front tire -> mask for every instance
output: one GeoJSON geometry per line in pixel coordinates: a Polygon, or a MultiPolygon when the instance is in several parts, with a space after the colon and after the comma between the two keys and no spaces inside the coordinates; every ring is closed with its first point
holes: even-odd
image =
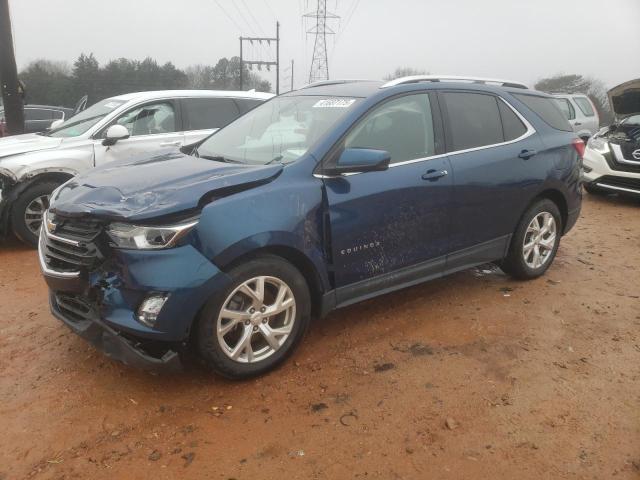
{"type": "Polygon", "coordinates": [[[44,212],[48,207],[50,194],[59,186],[59,183],[53,182],[38,182],[26,188],[13,204],[12,209],[11,221],[14,235],[26,244],[32,247],[37,247],[39,236],[39,232],[44,212]]]}
{"type": "Polygon", "coordinates": [[[557,205],[549,199],[543,199],[532,205],[524,214],[512,238],[508,254],[500,266],[504,271],[517,279],[524,280],[534,279],[544,274],[554,260],[560,241],[562,229],[562,219],[557,205]]]}
{"type": "Polygon", "coordinates": [[[263,256],[247,262],[232,269],[227,273],[233,280],[228,288],[213,295],[205,306],[199,318],[197,333],[197,343],[200,356],[206,365],[218,374],[231,379],[244,379],[260,375],[278,366],[293,352],[303,337],[310,322],[311,306],[309,289],[304,278],[294,266],[279,257],[273,256],[263,256]]]}

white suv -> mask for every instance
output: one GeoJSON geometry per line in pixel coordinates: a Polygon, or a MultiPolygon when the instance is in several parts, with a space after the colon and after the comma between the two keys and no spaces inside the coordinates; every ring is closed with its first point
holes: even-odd
{"type": "Polygon", "coordinates": [[[615,87],[608,92],[609,101],[616,116],[616,123],[599,131],[589,141],[586,148],[583,162],[585,189],[590,193],[618,193],[628,195],[640,196],[640,79],[635,79],[615,87]]]}
{"type": "Polygon", "coordinates": [[[568,120],[576,134],[586,142],[593,135],[599,130],[599,116],[594,105],[587,95],[581,94],[559,94],[553,94],[558,105],[568,120]]]}
{"type": "Polygon", "coordinates": [[[54,189],[80,172],[111,161],[127,159],[164,148],[176,149],[184,145],[197,142],[274,95],[268,93],[221,91],[193,91],[183,90],[132,93],[103,100],[65,121],[55,122],[47,133],[29,134],[0,138],[0,233],[6,233],[11,230],[26,243],[36,246],[43,212],[46,208],[49,196],[54,189]]]}

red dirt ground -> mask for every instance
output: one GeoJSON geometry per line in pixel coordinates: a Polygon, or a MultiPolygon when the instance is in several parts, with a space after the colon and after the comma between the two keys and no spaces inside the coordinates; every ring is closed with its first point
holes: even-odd
{"type": "Polygon", "coordinates": [[[622,199],[586,196],[581,221],[563,241],[555,263],[545,277],[526,283],[514,281],[493,270],[475,269],[349,307],[315,323],[300,349],[282,368],[264,377],[239,384],[213,377],[197,366],[178,376],[152,376],[110,361],[60,324],[49,314],[46,291],[34,252],[12,241],[0,249],[0,480],[33,478],[38,479],[352,479],[640,479],[640,203],[622,199]]]}

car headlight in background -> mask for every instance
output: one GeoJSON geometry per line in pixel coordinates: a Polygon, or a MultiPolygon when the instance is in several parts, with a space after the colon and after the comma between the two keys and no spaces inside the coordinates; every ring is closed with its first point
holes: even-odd
{"type": "Polygon", "coordinates": [[[609,145],[607,140],[599,136],[595,135],[588,140],[587,147],[592,149],[599,153],[604,154],[609,152],[609,145]]]}
{"type": "Polygon", "coordinates": [[[122,223],[113,223],[107,229],[107,233],[117,247],[127,249],[138,249],[142,250],[163,249],[173,247],[179,239],[183,237],[198,223],[198,219],[191,219],[180,224],[167,226],[140,226],[122,223]]]}

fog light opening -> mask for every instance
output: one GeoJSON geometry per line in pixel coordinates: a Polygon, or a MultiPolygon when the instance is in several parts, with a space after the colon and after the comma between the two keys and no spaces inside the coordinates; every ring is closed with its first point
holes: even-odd
{"type": "Polygon", "coordinates": [[[140,323],[152,328],[154,327],[158,316],[165,303],[168,298],[168,294],[155,294],[148,297],[143,301],[138,310],[138,314],[137,318],[140,323]]]}

